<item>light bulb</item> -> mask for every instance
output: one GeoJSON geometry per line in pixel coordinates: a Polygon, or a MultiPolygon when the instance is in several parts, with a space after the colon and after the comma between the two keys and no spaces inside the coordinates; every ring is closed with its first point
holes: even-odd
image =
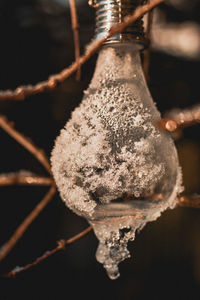
{"type": "Polygon", "coordinates": [[[97,260],[104,265],[110,278],[115,280],[119,275],[118,264],[130,255],[127,246],[128,240],[134,240],[136,230],[142,229],[146,223],[157,219],[164,210],[175,207],[177,194],[181,191],[181,174],[176,150],[173,142],[169,135],[158,130],[156,125],[160,118],[160,114],[153,102],[145,81],[141,65],[139,50],[135,43],[131,43],[126,40],[122,42],[111,40],[100,50],[94,75],[81,103],[73,112],[71,118],[67,123],[56,140],[51,159],[53,175],[63,200],[69,208],[79,215],[85,217],[93,227],[95,234],[99,240],[99,244],[96,254],[97,260]]]}

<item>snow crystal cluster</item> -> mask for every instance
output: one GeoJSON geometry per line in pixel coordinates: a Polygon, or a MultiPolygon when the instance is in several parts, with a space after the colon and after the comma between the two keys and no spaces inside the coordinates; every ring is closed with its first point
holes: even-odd
{"type": "Polygon", "coordinates": [[[155,124],[159,120],[160,116],[153,102],[146,86],[141,67],[139,53],[132,51],[131,46],[111,47],[107,46],[101,50],[93,78],[80,106],[73,111],[71,118],[67,123],[56,140],[51,159],[52,163],[52,171],[62,198],[68,207],[78,214],[86,217],[93,226],[95,232],[100,242],[96,255],[99,262],[103,264],[112,279],[119,277],[118,263],[128,257],[127,242],[134,239],[136,229],[140,229],[149,221],[155,220],[165,209],[174,207],[176,195],[181,191],[181,173],[175,147],[170,137],[157,129],[155,124]]]}

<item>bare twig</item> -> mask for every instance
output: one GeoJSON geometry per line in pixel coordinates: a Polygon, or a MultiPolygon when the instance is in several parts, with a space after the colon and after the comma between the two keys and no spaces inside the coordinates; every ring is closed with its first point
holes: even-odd
{"type": "Polygon", "coordinates": [[[79,30],[78,18],[77,15],[76,4],[75,0],[69,0],[70,5],[71,17],[72,28],[74,36],[74,42],[75,54],[75,58],[79,65],[78,66],[76,77],[76,78],[79,82],[81,75],[81,70],[79,62],[80,54],[80,47],[79,30]]]}
{"type": "Polygon", "coordinates": [[[172,110],[172,111],[167,114],[166,118],[161,119],[161,120],[158,124],[158,125],[160,128],[170,132],[172,132],[178,129],[190,126],[196,124],[200,123],[200,104],[197,105],[183,110],[177,109],[172,110]]]}
{"type": "MultiPolygon", "coordinates": [[[[23,184],[51,185],[52,186],[49,191],[41,201],[24,220],[15,231],[11,237],[0,249],[0,261],[5,258],[5,257],[11,250],[17,242],[21,237],[28,227],[39,214],[52,198],[56,191],[55,182],[54,184],[53,178],[37,177],[33,176],[29,174],[25,174],[19,172],[18,174],[14,173],[7,174],[0,176],[0,185],[23,184]]],[[[50,165],[48,159],[43,151],[36,147],[36,146],[20,133],[14,129],[12,124],[7,121],[5,117],[0,116],[0,127],[4,130],[19,143],[25,147],[29,152],[35,156],[51,175],[51,170],[50,165]]]]}
{"type": "Polygon", "coordinates": [[[7,277],[13,277],[17,275],[19,273],[23,271],[25,271],[34,266],[38,264],[49,257],[55,253],[60,250],[65,250],[65,246],[73,243],[84,236],[92,230],[92,228],[90,225],[88,228],[71,238],[67,240],[61,240],[57,242],[57,247],[56,247],[53,249],[44,253],[41,257],[37,258],[36,260],[29,264],[23,267],[17,267],[11,271],[5,276],[7,277]]]}
{"type": "Polygon", "coordinates": [[[46,81],[40,82],[35,85],[28,85],[19,87],[13,91],[9,90],[3,91],[0,92],[0,100],[7,100],[9,99],[22,100],[26,97],[35,94],[43,92],[43,91],[55,88],[58,82],[62,82],[74,72],[92,56],[105,42],[109,38],[117,33],[121,32],[132,23],[149,11],[164,1],[165,0],[152,0],[152,1],[136,9],[132,15],[126,17],[123,23],[113,26],[110,30],[107,36],[98,40],[92,44],[86,52],[80,57],[79,61],[76,61],[68,67],[57,74],[51,75],[46,81]]]}
{"type": "Polygon", "coordinates": [[[177,197],[178,205],[178,206],[185,207],[200,208],[200,197],[199,195],[196,195],[192,196],[182,196],[178,198],[177,197]]]}
{"type": "Polygon", "coordinates": [[[49,173],[51,174],[51,169],[49,161],[44,152],[44,151],[36,147],[28,138],[24,136],[16,130],[14,129],[13,124],[8,122],[6,118],[4,116],[0,116],[0,127],[4,130],[19,143],[23,146],[32,154],[36,157],[49,173]]]}
{"type": "Polygon", "coordinates": [[[49,191],[44,197],[37,205],[32,211],[24,220],[15,231],[11,237],[0,249],[0,261],[4,259],[7,255],[10,252],[17,242],[22,236],[27,229],[28,227],[39,214],[43,209],[50,201],[54,195],[56,191],[56,188],[54,184],[50,189],[49,191]]]}
{"type": "Polygon", "coordinates": [[[20,185],[40,185],[45,186],[52,185],[54,181],[53,180],[52,178],[44,177],[33,175],[27,173],[27,175],[23,175],[23,173],[21,172],[18,172],[14,173],[0,174],[0,186],[20,185]]]}

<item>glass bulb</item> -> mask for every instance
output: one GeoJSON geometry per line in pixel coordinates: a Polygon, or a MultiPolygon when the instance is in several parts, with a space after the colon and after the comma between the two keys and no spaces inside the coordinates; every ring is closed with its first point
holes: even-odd
{"type": "Polygon", "coordinates": [[[94,75],[81,103],[73,112],[71,118],[67,123],[56,140],[51,159],[53,174],[62,198],[66,205],[76,213],[86,218],[92,226],[96,235],[99,240],[99,244],[96,255],[97,260],[104,265],[110,278],[115,280],[119,275],[118,264],[129,256],[127,246],[128,240],[134,240],[136,230],[143,228],[146,223],[157,219],[164,210],[175,207],[177,194],[181,191],[181,173],[174,144],[169,135],[157,129],[156,124],[160,118],[160,114],[152,100],[143,75],[139,52],[133,44],[127,44],[105,45],[99,54],[94,75]]]}

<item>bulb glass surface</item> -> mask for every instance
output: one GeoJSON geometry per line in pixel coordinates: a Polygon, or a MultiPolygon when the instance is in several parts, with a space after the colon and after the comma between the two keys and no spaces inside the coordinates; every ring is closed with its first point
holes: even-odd
{"type": "Polygon", "coordinates": [[[147,222],[157,219],[166,208],[173,208],[176,204],[176,196],[181,190],[181,173],[176,150],[173,142],[169,135],[157,129],[156,124],[160,118],[160,114],[153,102],[145,81],[141,65],[140,55],[132,44],[119,44],[111,46],[104,46],[99,54],[94,75],[81,103],[73,112],[71,118],[67,123],[56,140],[51,159],[53,174],[62,198],[68,207],[78,214],[85,217],[92,225],[96,235],[99,240],[99,244],[96,255],[98,261],[104,265],[110,278],[115,280],[119,275],[118,264],[130,255],[127,246],[128,241],[134,239],[136,230],[140,230],[147,222]]]}

